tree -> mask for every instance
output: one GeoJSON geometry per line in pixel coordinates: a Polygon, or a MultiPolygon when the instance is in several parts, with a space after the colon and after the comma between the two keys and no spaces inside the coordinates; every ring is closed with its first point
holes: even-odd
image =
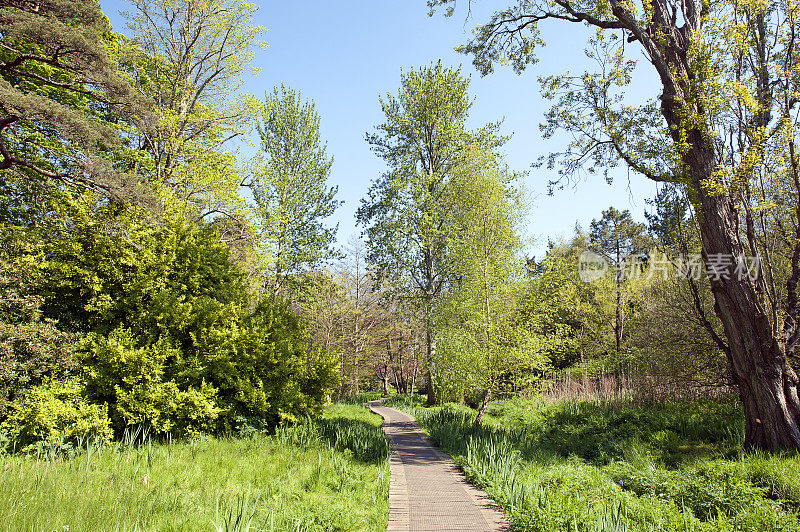
{"type": "Polygon", "coordinates": [[[614,269],[615,296],[613,329],[617,356],[621,356],[622,348],[622,342],[625,331],[625,308],[626,304],[624,287],[627,269],[639,267],[650,247],[651,243],[647,237],[646,228],[643,224],[634,222],[628,210],[620,211],[612,207],[602,212],[602,219],[592,221],[590,227],[590,249],[605,258],[614,269]]]}
{"type": "MultiPolygon", "coordinates": [[[[718,367],[719,352],[727,359],[728,348],[719,318],[713,312],[714,301],[708,279],[698,279],[690,266],[691,257],[700,254],[701,246],[697,224],[691,210],[691,205],[684,192],[679,186],[665,183],[651,203],[655,206],[655,211],[649,214],[645,213],[650,232],[655,238],[656,247],[664,257],[672,261],[675,271],[675,278],[673,283],[658,283],[650,289],[667,293],[659,298],[662,301],[670,299],[677,301],[661,313],[684,312],[690,315],[692,324],[688,329],[695,331],[690,336],[689,344],[711,344],[713,348],[693,351],[702,351],[706,356],[695,357],[695,362],[708,367],[718,367]]],[[[662,331],[676,336],[687,335],[687,330],[671,331],[662,326],[662,331]]],[[[689,363],[684,365],[683,372],[690,371],[693,365],[689,363]]],[[[652,303],[658,312],[659,303],[652,303]]],[[[723,375],[725,371],[716,371],[717,375],[723,375]]],[[[763,235],[765,240],[769,240],[768,235],[763,235]]],[[[769,256],[766,247],[764,255],[769,256]]],[[[717,384],[725,386],[727,382],[717,384]]],[[[654,331],[660,330],[653,326],[654,331]]]]}
{"type": "Polygon", "coordinates": [[[364,262],[363,243],[353,236],[345,248],[346,256],[329,270],[304,274],[302,279],[301,288],[294,296],[293,304],[308,321],[315,344],[340,360],[340,396],[357,395],[365,379],[374,365],[374,358],[384,351],[384,340],[391,315],[384,308],[381,291],[374,283],[374,278],[364,262]]]}
{"type": "Polygon", "coordinates": [[[426,332],[428,403],[436,401],[434,388],[436,348],[432,310],[452,277],[447,251],[447,240],[450,229],[449,214],[443,203],[443,195],[453,174],[463,163],[464,148],[471,144],[488,151],[496,148],[505,140],[496,134],[498,124],[490,124],[475,131],[467,130],[466,123],[472,103],[468,93],[469,80],[462,75],[460,69],[446,68],[440,63],[401,73],[401,86],[397,95],[387,94],[380,102],[386,121],[366,137],[376,154],[386,161],[390,170],[373,182],[357,213],[358,224],[365,228],[369,260],[380,280],[389,280],[398,292],[414,299],[421,309],[426,332]]]}
{"type": "Polygon", "coordinates": [[[136,91],[153,106],[154,114],[151,120],[137,120],[133,137],[134,147],[149,154],[151,160],[142,162],[138,157],[129,162],[137,171],[148,173],[155,184],[161,187],[167,198],[201,218],[222,215],[241,217],[246,205],[238,192],[244,183],[234,155],[224,150],[226,143],[248,131],[248,123],[255,110],[253,97],[238,94],[259,36],[265,29],[252,24],[256,6],[243,0],[133,0],[133,11],[124,14],[134,38],[121,62],[135,82],[136,91]]]}
{"type": "Polygon", "coordinates": [[[699,392],[728,388],[730,384],[727,372],[727,360],[724,351],[709,332],[708,327],[716,328],[718,321],[713,314],[713,303],[709,288],[705,285],[697,295],[703,314],[697,312],[695,296],[690,285],[675,266],[663,270],[638,290],[637,305],[640,309],[631,318],[627,325],[626,342],[629,352],[626,358],[642,377],[639,394],[653,400],[659,388],[697,396],[699,392]]]}
{"type": "Polygon", "coordinates": [[[119,130],[109,119],[112,113],[147,114],[147,109],[135,96],[130,85],[117,69],[114,57],[116,42],[107,19],[96,0],[77,0],[34,2],[10,0],[0,6],[0,154],[0,169],[22,179],[52,179],[68,185],[88,188],[107,196],[128,197],[140,193],[137,181],[115,168],[109,152],[120,144],[119,130]]]}
{"type": "Polygon", "coordinates": [[[448,339],[461,349],[453,349],[470,360],[463,366],[483,391],[483,397],[476,420],[479,424],[493,395],[497,391],[501,375],[514,367],[516,352],[511,325],[515,307],[512,295],[515,274],[519,271],[517,253],[520,243],[515,227],[519,218],[521,204],[513,183],[514,177],[494,155],[467,148],[472,153],[466,153],[464,159],[469,163],[460,165],[449,184],[444,202],[448,211],[452,213],[453,230],[449,235],[447,247],[458,278],[446,300],[439,310],[448,339]]]}
{"type": "Polygon", "coordinates": [[[341,203],[334,198],[339,188],[326,186],[333,162],[326,152],[326,145],[320,139],[320,118],[312,101],[302,101],[300,93],[282,85],[266,96],[261,111],[261,122],[258,128],[261,139],[262,158],[252,187],[263,240],[270,245],[273,257],[273,269],[271,283],[276,292],[281,291],[286,277],[318,266],[324,261],[337,255],[333,248],[337,227],[326,227],[323,222],[341,203]]]}
{"type": "MultiPolygon", "coordinates": [[[[396,320],[391,305],[387,305],[382,287],[376,283],[374,272],[367,266],[365,245],[361,239],[353,234],[345,248],[345,257],[334,267],[334,274],[344,292],[346,303],[341,329],[343,344],[342,369],[349,368],[348,380],[351,386],[351,391],[357,393],[367,370],[376,366],[376,358],[383,358],[384,350],[384,340],[391,330],[396,328],[396,320]]],[[[383,382],[388,382],[384,377],[383,382]]]]}
{"type": "Polygon", "coordinates": [[[603,284],[595,282],[590,283],[582,280],[576,268],[582,254],[588,247],[588,235],[576,226],[576,234],[567,242],[550,242],[545,258],[541,261],[529,275],[529,279],[522,286],[518,297],[517,329],[525,329],[532,341],[529,345],[549,360],[549,366],[558,371],[586,361],[591,356],[603,351],[606,345],[604,332],[608,321],[600,301],[603,284]]]}
{"type": "MultiPolygon", "coordinates": [[[[800,165],[795,147],[797,131],[797,8],[795,2],[762,4],[724,1],[711,4],[699,0],[632,3],[619,0],[601,0],[589,2],[521,0],[508,9],[497,11],[461,51],[473,54],[476,66],[484,73],[490,73],[499,60],[520,71],[535,60],[536,47],[542,44],[537,25],[549,20],[585,23],[597,30],[589,54],[598,60],[600,71],[576,77],[557,76],[544,79],[544,94],[557,100],[544,128],[548,134],[562,129],[576,134],[568,150],[550,158],[550,163],[562,163],[562,175],[570,176],[586,165],[607,167],[622,161],[631,169],[655,181],[679,183],[686,191],[696,213],[706,267],[714,273],[711,284],[716,310],[725,330],[732,373],[745,411],[745,448],[800,448],[800,405],[797,374],[790,364],[800,333],[800,300],[795,292],[800,275],[800,165]],[[794,218],[789,228],[790,267],[785,277],[786,297],[772,316],[769,308],[778,304],[764,276],[737,275],[747,254],[757,254],[757,208],[774,208],[794,218]],[[660,81],[661,95],[641,106],[630,105],[619,91],[630,83],[636,62],[629,60],[627,43],[637,43],[660,81]]],[[[451,0],[430,0],[429,5],[451,4],[451,0]]]]}

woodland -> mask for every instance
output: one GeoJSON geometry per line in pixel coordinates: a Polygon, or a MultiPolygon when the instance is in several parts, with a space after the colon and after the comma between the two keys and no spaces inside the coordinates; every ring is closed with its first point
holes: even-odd
{"type": "MultiPolygon", "coordinates": [[[[253,22],[258,7],[243,0],[129,0],[126,35],[115,32],[96,0],[0,0],[0,463],[0,520],[17,529],[97,529],[112,521],[122,528],[175,529],[377,530],[386,526],[389,446],[377,418],[359,405],[378,396],[414,415],[433,441],[453,456],[471,481],[486,489],[521,530],[800,530],[800,401],[798,397],[800,241],[800,27],[797,1],[707,0],[508,0],[463,43],[452,43],[486,77],[499,68],[534,69],[544,40],[538,26],[579,24],[591,28],[586,54],[596,68],[580,73],[540,72],[540,90],[551,106],[539,125],[550,153],[525,170],[513,169],[503,155],[510,135],[500,119],[473,128],[471,80],[461,67],[438,61],[402,69],[397,89],[375,96],[383,118],[363,138],[385,169],[374,177],[355,214],[359,233],[344,243],[330,217],[342,204],[330,179],[333,163],[314,101],[287,84],[266,89],[263,99],[242,90],[266,30],[253,22]],[[616,167],[660,185],[644,217],[613,205],[598,205],[593,221],[564,238],[551,238],[543,256],[529,255],[530,180],[548,181],[551,191],[606,177],[616,167]],[[658,81],[642,105],[625,98],[637,68],[651,69],[658,81]],[[246,137],[257,147],[245,157],[234,145],[246,137]],[[249,459],[225,464],[214,457],[235,454],[249,459]]],[[[428,0],[431,17],[453,16],[454,0],[428,0]]]]}

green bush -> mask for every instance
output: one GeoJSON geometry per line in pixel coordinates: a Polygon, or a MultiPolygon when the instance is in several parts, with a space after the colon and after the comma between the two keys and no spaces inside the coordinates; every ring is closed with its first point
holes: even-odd
{"type": "Polygon", "coordinates": [[[24,396],[27,389],[39,385],[47,378],[64,378],[74,373],[76,362],[74,352],[78,336],[59,329],[57,322],[42,317],[41,307],[44,299],[35,293],[42,281],[41,263],[43,256],[23,255],[28,246],[18,236],[18,231],[4,229],[0,234],[0,422],[7,416],[12,402],[24,396]]]}
{"type": "Polygon", "coordinates": [[[128,329],[116,329],[108,337],[92,334],[84,344],[83,368],[87,384],[87,391],[96,402],[106,402],[110,407],[110,416],[114,426],[120,431],[130,424],[140,424],[157,434],[175,432],[183,434],[209,431],[213,429],[222,409],[216,405],[217,390],[203,382],[198,385],[191,384],[181,389],[175,381],[164,378],[170,362],[180,358],[180,351],[170,347],[168,342],[162,339],[150,346],[136,348],[136,339],[128,329]]]}
{"type": "Polygon", "coordinates": [[[3,424],[1,429],[6,432],[9,440],[8,444],[17,450],[28,451],[34,450],[40,442],[48,445],[81,447],[87,443],[104,444],[110,440],[112,434],[105,405],[90,404],[83,398],[81,384],[75,379],[67,381],[48,380],[42,384],[29,390],[24,398],[12,403],[11,413],[3,424]]]}
{"type": "MultiPolygon", "coordinates": [[[[260,301],[213,226],[168,212],[157,223],[114,203],[97,202],[89,195],[81,198],[69,197],[51,207],[58,210],[58,223],[47,222],[19,228],[19,241],[28,245],[15,251],[9,260],[36,260],[42,282],[35,287],[42,319],[84,336],[80,343],[72,339],[79,368],[75,370],[85,384],[85,396],[91,404],[107,405],[114,432],[120,437],[131,424],[156,435],[180,436],[200,432],[223,433],[236,428],[238,418],[249,419],[252,426],[275,426],[285,420],[292,421],[321,410],[338,375],[336,361],[315,349],[302,321],[282,301],[260,301]]],[[[0,394],[6,372],[0,356],[0,394]]]]}
{"type": "Polygon", "coordinates": [[[321,409],[337,376],[335,361],[321,355],[311,344],[303,322],[283,303],[271,300],[254,304],[255,295],[249,290],[237,265],[233,263],[213,228],[178,219],[156,228],[138,228],[137,238],[143,251],[127,268],[120,264],[121,277],[107,281],[115,287],[113,299],[95,299],[83,305],[90,314],[86,324],[95,331],[88,335],[79,352],[88,397],[94,402],[108,404],[113,427],[119,436],[131,424],[142,425],[155,434],[226,433],[241,424],[240,419],[257,420],[272,427],[285,420],[294,421],[321,409]]]}

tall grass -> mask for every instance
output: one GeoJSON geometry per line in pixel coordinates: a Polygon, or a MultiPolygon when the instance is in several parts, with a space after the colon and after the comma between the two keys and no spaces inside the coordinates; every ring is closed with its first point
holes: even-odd
{"type": "Polygon", "coordinates": [[[278,441],[308,447],[319,441],[325,442],[331,449],[338,451],[347,451],[358,460],[370,463],[379,464],[387,460],[390,452],[388,441],[379,424],[376,426],[374,415],[361,410],[356,407],[337,404],[329,407],[325,415],[320,418],[307,418],[295,426],[279,429],[275,436],[278,441]],[[357,417],[353,413],[355,412],[363,413],[357,417]],[[340,414],[347,411],[348,416],[340,414]]]}
{"type": "Polygon", "coordinates": [[[351,396],[343,396],[336,399],[336,403],[340,404],[351,405],[362,405],[368,402],[377,400],[382,398],[383,396],[381,392],[364,392],[351,396]]]}
{"type": "Polygon", "coordinates": [[[34,456],[11,456],[0,458],[0,523],[7,530],[172,530],[213,530],[237,531],[256,530],[295,531],[316,530],[384,530],[388,514],[388,447],[380,428],[381,419],[358,406],[334,406],[321,419],[309,420],[293,428],[280,429],[274,436],[256,433],[247,438],[202,438],[182,443],[160,444],[138,437],[100,448],[89,445],[72,459],[62,454],[34,456]]]}
{"type": "Polygon", "coordinates": [[[471,481],[485,489],[505,509],[518,529],[542,531],[603,530],[652,531],[799,530],[800,457],[739,454],[741,415],[733,404],[724,402],[676,403],[654,407],[578,402],[558,403],[526,400],[501,401],[489,408],[484,425],[474,425],[475,411],[455,404],[433,409],[409,407],[435,443],[452,455],[471,481]]]}

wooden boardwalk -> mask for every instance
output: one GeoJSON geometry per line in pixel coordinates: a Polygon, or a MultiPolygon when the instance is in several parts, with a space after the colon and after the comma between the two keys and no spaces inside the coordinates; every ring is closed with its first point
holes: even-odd
{"type": "Polygon", "coordinates": [[[380,400],[369,403],[371,410],[381,415],[384,419],[383,429],[390,439],[392,446],[390,461],[389,516],[388,532],[469,531],[498,531],[507,529],[508,524],[502,513],[485,493],[470,485],[449,457],[432,446],[413,418],[406,413],[380,405],[380,400]]]}

